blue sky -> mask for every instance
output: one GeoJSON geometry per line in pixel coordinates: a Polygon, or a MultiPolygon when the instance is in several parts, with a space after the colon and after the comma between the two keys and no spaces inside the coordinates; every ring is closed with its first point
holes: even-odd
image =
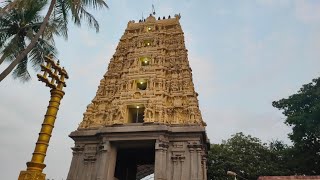
{"type": "MultiPolygon", "coordinates": [[[[47,166],[44,171],[48,178],[65,179],[71,162],[71,148],[74,142],[67,136],[71,131],[75,130],[82,119],[82,115],[95,94],[100,80],[106,71],[108,63],[115,51],[116,46],[126,27],[129,20],[139,21],[143,13],[145,18],[151,11],[151,4],[155,4],[156,16],[166,16],[180,13],[182,17],[180,21],[185,34],[185,39],[196,90],[199,94],[200,108],[204,119],[207,123],[207,133],[212,143],[220,143],[222,139],[227,139],[233,134],[240,131],[257,137],[266,142],[276,138],[290,144],[287,135],[291,129],[283,124],[284,118],[278,110],[272,107],[271,102],[295,93],[304,84],[309,82],[320,75],[320,1],[314,0],[232,0],[228,1],[218,0],[197,1],[193,0],[181,1],[150,0],[130,1],[118,0],[116,1],[106,1],[111,9],[101,11],[95,14],[100,23],[100,31],[97,35],[94,30],[87,28],[84,24],[81,28],[70,26],[68,42],[57,38],[56,43],[59,50],[59,58],[69,73],[70,78],[67,82],[66,94],[62,102],[46,159],[47,166]]],[[[22,83],[9,77],[0,84],[0,143],[1,141],[0,157],[4,162],[0,167],[3,171],[1,176],[5,179],[17,179],[20,170],[26,169],[25,163],[30,160],[34,146],[49,99],[49,93],[48,88],[38,81],[33,73],[33,80],[27,83],[22,83]]]]}

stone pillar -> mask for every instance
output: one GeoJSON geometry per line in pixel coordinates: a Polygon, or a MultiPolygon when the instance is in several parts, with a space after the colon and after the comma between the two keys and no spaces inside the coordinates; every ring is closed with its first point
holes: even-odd
{"type": "Polygon", "coordinates": [[[195,180],[196,178],[196,174],[195,159],[195,151],[192,145],[189,144],[188,146],[190,154],[190,178],[191,180],[195,180]]]}
{"type": "Polygon", "coordinates": [[[157,140],[155,146],[155,162],[154,175],[155,173],[154,179],[157,180],[166,180],[167,172],[166,173],[167,165],[167,153],[168,143],[161,140],[157,140]]]}
{"type": "Polygon", "coordinates": [[[87,178],[84,180],[94,180],[95,178],[96,172],[93,171],[95,171],[94,167],[95,169],[95,162],[93,161],[89,161],[87,164],[87,166],[88,170],[86,171],[91,172],[87,174],[87,178]]]}
{"type": "Polygon", "coordinates": [[[202,170],[203,174],[203,179],[206,180],[207,180],[207,159],[205,155],[203,155],[202,158],[202,166],[203,172],[202,170]]]}
{"type": "Polygon", "coordinates": [[[108,164],[107,167],[107,178],[105,179],[110,180],[116,179],[114,177],[114,176],[116,164],[117,155],[117,151],[116,147],[113,147],[115,146],[110,145],[110,151],[108,153],[108,158],[109,156],[107,163],[108,164]]]}
{"type": "Polygon", "coordinates": [[[172,171],[172,179],[170,180],[179,180],[179,177],[178,172],[179,174],[178,169],[178,158],[175,156],[173,156],[171,157],[172,161],[172,166],[173,164],[172,171]]]}
{"type": "Polygon", "coordinates": [[[108,161],[110,157],[108,157],[108,156],[110,152],[110,143],[111,142],[107,141],[100,145],[99,150],[99,157],[100,161],[97,167],[98,168],[97,175],[97,180],[107,180],[108,166],[109,165],[108,161]]]}
{"type": "Polygon", "coordinates": [[[181,180],[188,179],[190,179],[190,166],[191,162],[188,156],[187,155],[187,154],[189,154],[188,152],[185,152],[186,155],[185,156],[184,156],[180,158],[181,164],[181,180]]]}
{"type": "Polygon", "coordinates": [[[72,161],[70,167],[69,174],[68,172],[67,180],[76,180],[78,179],[77,175],[78,175],[79,166],[81,166],[82,160],[81,162],[82,156],[82,152],[83,154],[84,147],[82,147],[78,145],[73,148],[72,147],[73,152],[73,156],[72,161]]]}
{"type": "Polygon", "coordinates": [[[168,144],[164,143],[163,145],[162,143],[162,147],[163,149],[161,150],[162,152],[161,151],[162,155],[162,168],[163,166],[162,171],[163,172],[162,175],[163,179],[165,180],[166,178],[166,173],[167,173],[166,171],[168,162],[167,161],[167,154],[168,144]]]}
{"type": "Polygon", "coordinates": [[[182,154],[182,156],[178,155],[180,156],[175,156],[177,157],[177,161],[178,165],[177,166],[177,170],[175,171],[178,171],[178,179],[182,180],[185,179],[186,179],[183,173],[184,163],[185,158],[182,154]]]}
{"type": "Polygon", "coordinates": [[[201,147],[203,147],[199,144],[196,145],[197,159],[197,180],[203,180],[203,175],[202,160],[202,151],[201,147]]]}
{"type": "Polygon", "coordinates": [[[84,147],[84,152],[82,153],[83,157],[80,162],[81,167],[78,169],[77,178],[76,180],[90,180],[93,178],[91,177],[96,177],[95,174],[96,173],[95,169],[97,157],[97,144],[86,144],[84,147]]]}
{"type": "Polygon", "coordinates": [[[172,153],[171,159],[172,161],[173,169],[172,167],[173,176],[172,180],[185,180],[181,178],[183,177],[182,176],[183,168],[185,167],[184,163],[185,159],[185,142],[181,141],[176,141],[172,143],[171,153],[172,153]]]}
{"type": "Polygon", "coordinates": [[[203,152],[202,145],[198,142],[189,142],[188,145],[189,150],[190,154],[190,170],[191,180],[206,180],[206,175],[203,173],[206,173],[203,166],[203,152]]]}

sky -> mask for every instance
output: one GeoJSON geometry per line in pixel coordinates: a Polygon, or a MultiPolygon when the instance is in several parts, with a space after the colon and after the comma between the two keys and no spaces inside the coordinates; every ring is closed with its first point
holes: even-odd
{"type": "MultiPolygon", "coordinates": [[[[88,105],[95,95],[99,83],[106,71],[110,60],[129,20],[139,21],[142,16],[146,17],[151,13],[153,3],[156,11],[156,18],[181,13],[180,22],[183,30],[190,64],[203,118],[207,125],[206,130],[211,143],[220,143],[239,131],[259,138],[266,143],[278,139],[290,144],[287,134],[292,130],[284,124],[285,118],[278,109],[272,107],[272,101],[287,97],[298,91],[300,87],[320,75],[320,0],[243,0],[239,1],[209,0],[198,1],[192,0],[181,1],[151,0],[128,1],[122,0],[107,1],[109,9],[93,13],[100,24],[100,31],[97,35],[94,30],[89,28],[84,23],[81,28],[70,25],[68,42],[60,38],[56,38],[56,45],[59,51],[58,57],[69,74],[63,100],[58,115],[45,162],[47,166],[44,170],[48,178],[58,180],[65,179],[71,163],[73,140],[67,136],[77,128],[88,105]]],[[[15,80],[10,76],[0,83],[0,140],[1,178],[6,180],[17,179],[20,171],[26,169],[25,163],[30,160],[50,96],[48,88],[36,78],[36,72],[32,72],[32,80],[26,83],[15,80]]]]}

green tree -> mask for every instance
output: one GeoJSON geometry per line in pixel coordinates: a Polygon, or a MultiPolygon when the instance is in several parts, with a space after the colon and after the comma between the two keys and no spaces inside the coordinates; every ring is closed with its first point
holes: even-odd
{"type": "MultiPolygon", "coordinates": [[[[27,11],[35,5],[40,4],[42,5],[50,2],[47,12],[45,16],[41,21],[38,31],[33,33],[32,38],[28,40],[24,39],[19,39],[19,44],[25,44],[25,48],[19,50],[18,54],[14,50],[7,50],[7,52],[15,52],[9,55],[1,50],[8,46],[15,35],[13,33],[11,36],[3,35],[5,32],[1,31],[6,28],[0,27],[1,38],[3,38],[3,42],[0,48],[2,55],[0,59],[0,65],[3,61],[8,60],[12,62],[9,65],[0,75],[0,82],[13,70],[28,57],[28,55],[40,42],[40,37],[44,35],[45,31],[49,31],[53,29],[48,28],[52,17],[53,21],[59,22],[58,26],[60,32],[55,35],[63,35],[67,38],[68,26],[68,22],[70,19],[76,24],[80,26],[84,20],[88,23],[88,25],[95,28],[98,33],[99,29],[99,25],[96,19],[86,10],[89,8],[97,9],[101,8],[108,7],[104,0],[50,0],[52,1],[44,0],[16,0],[12,1],[7,1],[8,5],[7,3],[1,10],[0,16],[1,20],[13,14],[12,11],[27,11]],[[25,42],[29,42],[28,46],[25,42]]],[[[20,75],[21,74],[28,74],[21,71],[20,75]]],[[[23,23],[19,22],[18,24],[24,25],[23,23]]],[[[24,79],[27,80],[28,78],[24,79]]]]}
{"type": "MultiPolygon", "coordinates": [[[[251,180],[256,180],[259,176],[268,175],[287,175],[291,172],[284,166],[283,162],[285,159],[282,153],[283,149],[276,149],[274,145],[267,146],[267,145],[262,143],[258,138],[253,137],[249,135],[247,136],[242,133],[237,133],[229,139],[221,144],[216,144],[212,145],[208,154],[208,179],[220,180],[231,179],[233,178],[227,176],[227,171],[232,171],[245,178],[251,180]],[[271,149],[271,146],[274,146],[274,149],[271,149]]],[[[282,143],[277,141],[277,147],[282,146],[285,150],[286,146],[282,143]]]]}
{"type": "Polygon", "coordinates": [[[313,82],[303,85],[302,87],[297,93],[292,95],[288,97],[272,103],[273,106],[283,111],[283,113],[286,117],[285,123],[292,127],[292,133],[289,134],[289,138],[293,141],[293,148],[291,151],[291,155],[294,160],[291,164],[296,174],[304,174],[309,175],[320,174],[320,78],[311,80],[313,82]]]}

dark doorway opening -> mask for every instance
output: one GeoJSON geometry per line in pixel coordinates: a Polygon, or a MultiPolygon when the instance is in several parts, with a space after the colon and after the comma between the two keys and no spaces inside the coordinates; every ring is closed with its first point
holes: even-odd
{"type": "Polygon", "coordinates": [[[139,180],[153,173],[154,173],[155,151],[154,146],[151,148],[144,147],[142,148],[118,148],[117,155],[115,173],[115,177],[120,180],[139,180]]]}

